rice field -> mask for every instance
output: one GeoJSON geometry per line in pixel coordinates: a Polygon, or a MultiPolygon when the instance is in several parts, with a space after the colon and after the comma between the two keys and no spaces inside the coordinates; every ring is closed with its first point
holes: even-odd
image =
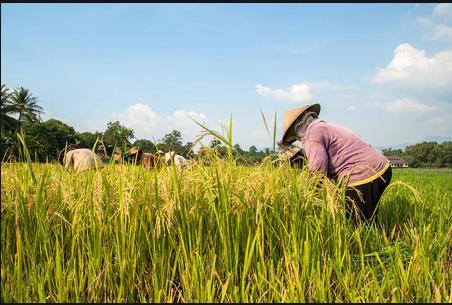
{"type": "Polygon", "coordinates": [[[452,187],[452,171],[394,169],[392,182],[380,201],[379,224],[354,226],[345,216],[344,190],[325,180],[319,187],[320,176],[311,177],[307,170],[295,170],[287,164],[276,167],[267,162],[257,166],[239,166],[233,161],[217,160],[209,165],[201,165],[182,170],[174,167],[146,170],[138,166],[108,164],[101,170],[78,174],[67,171],[59,164],[17,163],[1,163],[1,302],[429,302],[452,302],[452,249],[451,245],[452,187]]]}

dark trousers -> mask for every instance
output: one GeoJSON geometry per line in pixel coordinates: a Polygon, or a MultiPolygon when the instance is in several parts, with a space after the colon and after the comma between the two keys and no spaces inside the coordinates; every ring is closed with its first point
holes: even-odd
{"type": "Polygon", "coordinates": [[[346,191],[346,209],[348,218],[352,217],[355,222],[356,223],[363,218],[368,221],[372,221],[377,219],[376,207],[384,191],[389,184],[392,177],[392,170],[390,166],[382,176],[368,183],[354,187],[355,188],[349,187],[346,191]],[[361,199],[358,193],[359,191],[362,197],[361,199]],[[355,209],[356,206],[359,209],[355,209]]]}

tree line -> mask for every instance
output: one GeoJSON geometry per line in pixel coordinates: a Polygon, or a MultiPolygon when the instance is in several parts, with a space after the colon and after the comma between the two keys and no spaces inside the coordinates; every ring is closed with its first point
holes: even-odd
{"type": "MultiPolygon", "coordinates": [[[[115,150],[126,156],[131,147],[136,146],[147,152],[166,151],[173,151],[187,158],[192,158],[196,155],[203,155],[207,150],[214,151],[218,156],[227,157],[228,149],[222,142],[215,138],[211,140],[206,147],[201,147],[195,155],[192,142],[183,143],[181,132],[177,130],[173,130],[155,142],[148,139],[136,139],[132,141],[135,137],[134,130],[123,125],[118,121],[112,121],[108,122],[104,131],[88,132],[78,132],[71,126],[57,119],[42,120],[41,116],[45,110],[38,104],[39,99],[31,94],[28,89],[22,87],[14,89],[9,88],[3,83],[1,89],[1,124],[0,157],[5,160],[18,158],[20,147],[17,137],[17,133],[23,133],[28,150],[33,160],[39,162],[51,162],[57,160],[60,152],[68,145],[77,144],[82,148],[96,149],[104,159],[110,158],[115,150]]],[[[243,150],[238,143],[233,146],[233,154],[237,159],[238,163],[251,164],[258,163],[273,152],[269,148],[259,151],[254,145],[247,150],[243,150]]]]}
{"type": "Polygon", "coordinates": [[[424,142],[412,145],[407,146],[404,150],[400,149],[383,149],[382,151],[385,156],[398,156],[404,158],[407,162],[410,167],[433,167],[437,168],[446,167],[452,167],[452,141],[446,141],[441,143],[433,142],[424,142]]]}
{"type": "MultiPolygon", "coordinates": [[[[11,158],[18,158],[20,146],[17,137],[17,133],[22,132],[25,138],[25,142],[33,160],[40,162],[53,161],[58,159],[58,155],[66,145],[77,144],[81,147],[92,149],[96,147],[103,153],[103,157],[108,158],[116,149],[125,155],[132,146],[139,146],[143,151],[152,153],[158,150],[167,151],[174,151],[178,154],[190,158],[203,155],[208,150],[213,151],[221,157],[228,158],[228,148],[218,138],[213,138],[206,147],[201,147],[195,154],[193,150],[193,142],[182,143],[181,131],[173,130],[155,142],[148,139],[135,139],[134,130],[123,125],[118,121],[112,121],[108,122],[104,131],[88,132],[79,132],[67,124],[57,119],[42,120],[41,116],[45,111],[39,104],[39,99],[31,94],[28,89],[22,87],[14,89],[8,88],[5,84],[1,84],[1,124],[0,157],[4,160],[11,158]]],[[[410,167],[452,167],[452,141],[442,143],[432,142],[425,142],[408,146],[404,150],[398,149],[383,149],[383,154],[387,156],[399,156],[404,158],[408,163],[410,167]]],[[[274,156],[274,151],[269,148],[258,150],[254,145],[245,150],[237,143],[232,147],[232,154],[239,164],[255,164],[261,162],[266,156],[274,156]]]]}

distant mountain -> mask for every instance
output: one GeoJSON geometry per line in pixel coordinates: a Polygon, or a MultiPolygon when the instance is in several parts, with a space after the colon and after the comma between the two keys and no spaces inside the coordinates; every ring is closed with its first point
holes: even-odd
{"type": "Polygon", "coordinates": [[[417,142],[415,143],[407,143],[397,144],[386,146],[376,145],[372,147],[374,147],[381,151],[384,149],[388,149],[390,148],[394,150],[396,149],[400,149],[405,150],[406,146],[413,145],[424,142],[434,142],[441,143],[447,141],[452,141],[452,137],[446,136],[436,136],[429,135],[425,136],[417,142]]]}
{"type": "Polygon", "coordinates": [[[441,143],[447,141],[452,141],[452,137],[448,136],[436,136],[428,135],[424,137],[420,142],[425,142],[423,141],[430,142],[434,142],[441,143]]]}
{"type": "Polygon", "coordinates": [[[400,149],[404,150],[406,147],[407,146],[412,145],[417,143],[404,143],[402,144],[398,144],[386,146],[382,146],[378,145],[376,146],[372,146],[381,151],[384,149],[388,149],[390,148],[394,150],[396,149],[400,149]]]}

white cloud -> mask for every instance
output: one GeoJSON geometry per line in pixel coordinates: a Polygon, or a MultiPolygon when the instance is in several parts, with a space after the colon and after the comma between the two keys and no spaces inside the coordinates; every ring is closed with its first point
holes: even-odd
{"type": "Polygon", "coordinates": [[[199,123],[204,125],[207,118],[206,117],[203,113],[198,113],[194,111],[176,110],[172,115],[168,116],[165,117],[165,122],[173,126],[180,127],[185,127],[187,123],[196,125],[195,121],[199,123]]]}
{"type": "Polygon", "coordinates": [[[442,17],[448,20],[452,19],[452,4],[448,3],[441,3],[437,5],[436,5],[433,11],[433,16],[440,17],[442,17]]]}
{"type": "Polygon", "coordinates": [[[452,21],[452,4],[441,3],[436,6],[435,7],[431,16],[427,17],[419,17],[417,20],[420,25],[429,28],[429,33],[425,38],[429,40],[443,41],[447,41],[452,42],[452,28],[448,25],[449,21],[452,21]]]}
{"type": "Polygon", "coordinates": [[[352,111],[356,110],[356,107],[353,105],[348,106],[347,109],[346,107],[347,111],[352,111]]]}
{"type": "Polygon", "coordinates": [[[207,123],[207,118],[204,113],[200,113],[193,111],[177,110],[171,115],[163,118],[159,120],[159,130],[162,135],[160,138],[165,134],[175,129],[180,131],[183,138],[189,141],[193,142],[203,129],[192,120],[194,120],[199,123],[205,126],[207,123]],[[192,119],[188,118],[189,115],[192,119]]]}
{"type": "Polygon", "coordinates": [[[431,39],[436,40],[443,40],[452,41],[452,27],[443,24],[441,25],[437,25],[434,27],[431,39]]]}
{"type": "Polygon", "coordinates": [[[309,86],[306,84],[295,84],[290,87],[286,90],[278,89],[274,91],[271,87],[267,87],[257,83],[256,88],[256,92],[263,97],[270,98],[282,101],[293,102],[301,102],[310,100],[312,98],[311,95],[309,86]]]}
{"type": "Polygon", "coordinates": [[[419,102],[413,99],[410,99],[405,97],[391,102],[377,103],[376,106],[379,106],[385,110],[392,112],[428,112],[435,111],[437,107],[427,105],[419,102]]]}
{"type": "Polygon", "coordinates": [[[141,103],[137,103],[127,108],[124,113],[113,113],[111,117],[115,120],[119,120],[123,125],[133,129],[135,133],[135,137],[140,138],[149,138],[157,123],[157,116],[150,106],[141,103]]]}
{"type": "Polygon", "coordinates": [[[379,68],[372,81],[374,83],[382,83],[397,82],[417,86],[423,88],[428,87],[433,88],[448,87],[452,87],[452,49],[436,53],[431,57],[426,56],[424,50],[419,50],[413,47],[409,43],[405,43],[398,46],[395,50],[394,57],[390,63],[386,68],[379,68]]]}
{"type": "Polygon", "coordinates": [[[149,105],[141,103],[137,103],[126,108],[125,112],[121,113],[113,113],[110,117],[114,120],[118,120],[123,125],[134,130],[135,138],[144,138],[152,140],[159,140],[166,134],[175,129],[180,131],[185,141],[193,141],[199,134],[202,128],[188,117],[189,116],[196,121],[204,125],[207,119],[206,115],[192,110],[188,111],[184,110],[176,110],[171,115],[165,116],[158,115],[149,105]]]}
{"type": "Polygon", "coordinates": [[[418,23],[423,26],[432,26],[433,24],[433,20],[432,22],[431,18],[427,17],[421,17],[417,18],[418,23]]]}

